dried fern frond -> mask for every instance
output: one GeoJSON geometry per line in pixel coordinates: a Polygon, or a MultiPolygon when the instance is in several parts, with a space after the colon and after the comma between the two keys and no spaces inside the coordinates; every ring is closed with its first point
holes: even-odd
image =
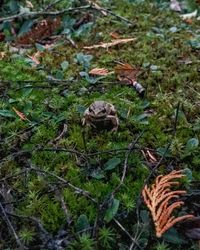
{"type": "Polygon", "coordinates": [[[156,231],[156,236],[159,237],[176,223],[186,219],[194,217],[194,216],[190,214],[175,218],[172,214],[175,208],[178,208],[185,203],[182,201],[177,201],[171,202],[172,199],[177,198],[182,194],[187,192],[183,190],[171,191],[172,185],[178,185],[179,183],[178,181],[174,181],[174,179],[182,178],[184,175],[182,171],[173,171],[167,175],[161,175],[157,177],[154,184],[153,184],[148,188],[146,184],[143,190],[142,194],[144,201],[151,213],[155,227],[156,231]]]}

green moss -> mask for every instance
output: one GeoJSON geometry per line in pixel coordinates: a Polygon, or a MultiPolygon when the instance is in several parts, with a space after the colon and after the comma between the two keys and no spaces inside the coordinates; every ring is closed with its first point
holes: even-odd
{"type": "MultiPolygon", "coordinates": [[[[70,249],[93,249],[98,245],[103,249],[112,249],[120,244],[127,244],[127,238],[118,230],[113,222],[105,223],[104,218],[107,204],[98,211],[98,205],[66,184],[58,185],[59,180],[55,177],[30,171],[27,164],[60,176],[73,185],[89,192],[96,201],[103,203],[119,184],[123,172],[125,155],[123,151],[93,155],[89,155],[94,152],[126,148],[142,132],[144,133],[136,145],[153,149],[164,148],[172,140],[169,152],[172,158],[180,161],[179,166],[188,167],[192,170],[195,181],[199,179],[199,146],[191,154],[187,155],[186,144],[191,137],[199,138],[198,133],[200,129],[199,112],[199,99],[200,83],[198,51],[192,50],[187,41],[192,35],[192,31],[198,27],[198,23],[194,21],[191,26],[183,22],[176,13],[161,9],[151,1],[116,1],[105,1],[105,6],[113,8],[116,13],[130,19],[135,25],[131,26],[110,16],[97,19],[93,29],[83,38],[75,39],[78,49],[62,44],[51,51],[45,51],[41,59],[42,68],[33,68],[22,58],[13,58],[9,53],[5,59],[0,61],[0,78],[9,82],[1,86],[5,93],[0,101],[0,110],[6,110],[12,113],[12,117],[0,116],[0,145],[3,158],[19,150],[30,150],[31,155],[26,156],[14,157],[4,162],[1,169],[1,178],[10,175],[17,174],[27,168],[27,173],[7,180],[19,201],[13,207],[20,215],[35,216],[40,220],[47,231],[56,234],[59,229],[66,226],[66,216],[60,201],[54,192],[47,192],[57,185],[73,223],[67,226],[73,237],[70,241],[70,249]],[[112,72],[116,64],[115,60],[123,61],[141,69],[141,73],[138,77],[138,81],[146,88],[146,96],[142,100],[137,94],[133,88],[119,84],[114,74],[110,75],[100,83],[92,85],[78,74],[84,67],[73,60],[79,52],[94,55],[89,68],[104,67],[112,72]],[[115,133],[104,131],[95,132],[82,126],[83,111],[95,100],[103,100],[113,103],[117,110],[120,122],[119,131],[115,133]],[[110,32],[117,31],[121,37],[136,37],[137,41],[109,48],[87,51],[82,49],[83,45],[94,44],[111,40],[110,32]],[[99,219],[99,242],[92,238],[91,230],[78,234],[75,229],[75,223],[81,214],[86,215],[92,228],[98,213],[99,219]],[[71,79],[75,80],[68,83],[56,82],[45,82],[46,77],[50,75],[54,77],[61,68],[61,63],[67,59],[70,67],[62,73],[65,80],[71,79]],[[117,157],[122,161],[117,167],[109,171],[104,171],[104,164],[113,157],[117,157]],[[180,111],[177,122],[176,135],[172,141],[175,113],[179,101],[180,111]],[[22,121],[13,111],[13,107],[26,115],[28,120],[22,121]],[[52,147],[58,149],[63,147],[66,151],[57,152],[43,150],[52,147]],[[191,60],[192,64],[185,64],[179,60],[191,60]],[[178,29],[177,33],[170,30],[174,25],[178,29]],[[64,124],[68,129],[62,134],[64,124]],[[80,153],[69,153],[74,150],[80,153]]],[[[138,196],[151,169],[145,162],[143,155],[140,150],[135,150],[129,157],[128,166],[123,184],[114,197],[119,200],[119,209],[116,216],[127,229],[134,235],[137,222],[135,211],[138,196]],[[123,216],[132,217],[128,222],[123,216]]],[[[31,225],[30,228],[21,228],[19,235],[24,242],[34,242],[35,227],[31,225]]],[[[167,249],[167,243],[159,243],[152,235],[153,241],[152,249],[167,249]]],[[[162,165],[159,173],[166,173],[166,166],[162,165]]],[[[155,153],[155,157],[159,159],[159,155],[155,153]]]]}

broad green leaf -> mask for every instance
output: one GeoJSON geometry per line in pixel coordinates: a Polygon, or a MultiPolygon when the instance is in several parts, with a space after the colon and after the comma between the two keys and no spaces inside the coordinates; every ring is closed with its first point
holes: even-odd
{"type": "Polygon", "coordinates": [[[28,32],[32,26],[33,24],[33,20],[26,20],[21,27],[18,33],[18,37],[19,36],[23,34],[28,32]]]}
{"type": "Polygon", "coordinates": [[[23,97],[26,97],[30,95],[33,90],[33,88],[24,88],[23,91],[23,97]]]}
{"type": "Polygon", "coordinates": [[[85,24],[84,24],[79,27],[78,30],[77,29],[74,33],[74,36],[78,38],[78,37],[87,35],[87,32],[88,34],[91,30],[93,23],[94,22],[90,22],[85,24]]]}
{"type": "Polygon", "coordinates": [[[99,180],[100,179],[106,178],[105,177],[102,170],[97,170],[99,169],[92,171],[93,172],[89,175],[92,176],[94,178],[99,180]]]}
{"type": "Polygon", "coordinates": [[[113,219],[117,212],[119,207],[119,202],[120,204],[119,200],[115,199],[113,199],[111,206],[107,209],[104,219],[106,222],[109,222],[113,219]]]}
{"type": "Polygon", "coordinates": [[[77,232],[84,230],[90,227],[90,226],[87,216],[84,214],[82,214],[82,216],[81,214],[77,220],[76,224],[76,228],[77,232]]]}
{"type": "Polygon", "coordinates": [[[168,148],[167,152],[165,147],[159,147],[161,148],[157,148],[157,153],[161,156],[165,155],[163,156],[167,157],[171,157],[172,156],[169,149],[168,148]]]}
{"type": "Polygon", "coordinates": [[[69,65],[69,62],[68,61],[64,61],[61,63],[61,67],[64,72],[68,67],[69,65]]]}
{"type": "Polygon", "coordinates": [[[19,7],[18,1],[12,0],[10,1],[9,1],[8,5],[10,9],[11,12],[14,13],[18,11],[20,6],[19,7]]]}
{"type": "Polygon", "coordinates": [[[0,110],[0,116],[6,117],[10,117],[15,118],[16,117],[13,112],[12,112],[8,110],[0,110]]]}
{"type": "Polygon", "coordinates": [[[56,80],[57,79],[61,79],[62,80],[64,78],[63,73],[61,70],[56,70],[55,75],[56,80]]]}
{"type": "Polygon", "coordinates": [[[117,158],[115,157],[111,159],[104,164],[104,170],[112,170],[113,169],[120,164],[121,161],[120,158],[117,158]]]}
{"type": "Polygon", "coordinates": [[[200,36],[197,36],[189,40],[189,43],[192,48],[196,49],[200,49],[200,36]]]}
{"type": "Polygon", "coordinates": [[[175,228],[172,228],[170,229],[163,235],[163,239],[168,242],[179,245],[179,244],[182,245],[180,244],[185,244],[186,242],[182,237],[181,239],[181,234],[180,236],[175,228]]]}
{"type": "Polygon", "coordinates": [[[36,43],[35,46],[39,51],[44,51],[45,50],[45,46],[42,45],[38,43],[36,43]]]}
{"type": "Polygon", "coordinates": [[[141,218],[143,223],[145,224],[149,224],[150,220],[149,213],[147,210],[141,210],[140,215],[141,218]]]}
{"type": "Polygon", "coordinates": [[[196,138],[192,138],[188,140],[186,146],[186,150],[191,151],[197,148],[199,144],[199,140],[196,138]]]}
{"type": "Polygon", "coordinates": [[[86,55],[82,53],[80,53],[76,54],[76,56],[75,61],[83,66],[83,67],[86,71],[88,69],[90,65],[90,61],[92,60],[93,56],[91,55],[86,55]]]}
{"type": "Polygon", "coordinates": [[[193,179],[192,171],[188,168],[185,168],[183,171],[184,175],[186,175],[186,176],[188,180],[188,181],[192,181],[193,179]]]}

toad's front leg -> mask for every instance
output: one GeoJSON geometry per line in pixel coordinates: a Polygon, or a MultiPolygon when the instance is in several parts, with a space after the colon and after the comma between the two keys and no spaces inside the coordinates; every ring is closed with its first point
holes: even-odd
{"type": "Polygon", "coordinates": [[[119,121],[118,117],[110,115],[108,115],[106,119],[107,120],[111,121],[112,125],[113,123],[113,127],[111,131],[112,132],[117,131],[119,126],[119,121]]]}

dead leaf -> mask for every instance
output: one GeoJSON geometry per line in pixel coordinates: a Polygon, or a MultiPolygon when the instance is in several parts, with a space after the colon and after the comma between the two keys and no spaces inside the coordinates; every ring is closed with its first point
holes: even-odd
{"type": "Polygon", "coordinates": [[[20,36],[16,39],[16,44],[19,45],[26,45],[33,44],[37,42],[40,42],[45,39],[50,38],[59,27],[60,27],[61,23],[61,19],[58,17],[57,17],[53,19],[48,18],[40,21],[33,27],[32,27],[30,31],[20,36]]]}
{"type": "Polygon", "coordinates": [[[0,52],[0,60],[1,60],[6,56],[6,52],[0,52]]]}
{"type": "Polygon", "coordinates": [[[120,81],[121,82],[127,85],[131,85],[135,82],[137,81],[137,75],[139,71],[139,69],[137,68],[133,68],[130,64],[126,63],[122,63],[118,62],[120,63],[115,67],[115,72],[117,75],[117,76],[120,81]]]}
{"type": "Polygon", "coordinates": [[[29,56],[28,54],[28,57],[37,65],[41,64],[40,63],[39,59],[41,56],[41,52],[37,51],[39,52],[36,52],[33,56],[29,56]]]}
{"type": "Polygon", "coordinates": [[[26,1],[26,7],[29,8],[34,8],[33,4],[29,1],[26,1]]]}
{"type": "Polygon", "coordinates": [[[176,0],[171,0],[170,3],[170,9],[178,12],[181,12],[182,10],[180,3],[176,0]]]}
{"type": "Polygon", "coordinates": [[[132,85],[135,89],[138,94],[142,97],[144,96],[145,90],[141,84],[137,82],[137,77],[140,70],[138,69],[140,68],[133,68],[130,64],[126,63],[124,63],[118,62],[118,64],[115,68],[115,73],[117,74],[117,78],[118,78],[120,82],[126,85],[132,85]]]}
{"type": "Polygon", "coordinates": [[[151,150],[146,149],[148,150],[141,150],[142,153],[147,162],[149,162],[153,164],[156,164],[158,161],[152,152],[149,151],[151,150]]]}
{"type": "Polygon", "coordinates": [[[120,35],[116,32],[114,31],[109,34],[113,39],[120,39],[120,35]]]}
{"type": "Polygon", "coordinates": [[[181,224],[180,222],[179,228],[183,234],[184,234],[189,238],[195,240],[200,240],[200,217],[193,217],[195,218],[191,218],[182,222],[181,224]]]}
{"type": "Polygon", "coordinates": [[[190,19],[197,16],[198,12],[197,8],[195,11],[191,13],[185,14],[180,15],[180,16],[183,20],[190,19]]]}
{"type": "Polygon", "coordinates": [[[28,119],[25,115],[25,114],[17,110],[16,108],[12,107],[12,108],[15,112],[20,118],[22,120],[28,120],[28,119]]]}
{"type": "Polygon", "coordinates": [[[0,32],[0,42],[1,42],[5,40],[5,36],[3,32],[0,32]]]}
{"type": "Polygon", "coordinates": [[[105,76],[113,72],[109,72],[107,69],[103,68],[95,68],[91,70],[90,69],[89,74],[94,75],[105,76]]]}
{"type": "Polygon", "coordinates": [[[80,26],[89,22],[90,22],[92,17],[91,14],[87,13],[85,14],[81,17],[79,18],[81,19],[77,20],[73,26],[74,29],[78,29],[80,26]]]}
{"type": "Polygon", "coordinates": [[[93,49],[100,48],[104,48],[108,49],[109,47],[119,45],[117,44],[122,44],[127,43],[133,41],[137,40],[135,39],[137,38],[126,38],[124,39],[112,40],[112,42],[107,43],[103,43],[96,45],[82,47],[85,49],[93,49]]]}
{"type": "Polygon", "coordinates": [[[193,23],[193,20],[190,18],[183,20],[186,22],[184,23],[191,24],[193,23]]]}

